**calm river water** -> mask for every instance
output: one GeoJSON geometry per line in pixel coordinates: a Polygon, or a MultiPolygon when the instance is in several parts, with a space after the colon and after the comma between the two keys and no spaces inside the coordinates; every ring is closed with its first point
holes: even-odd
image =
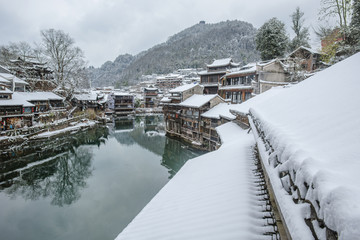
{"type": "Polygon", "coordinates": [[[0,158],[0,238],[9,240],[18,239],[36,240],[49,239],[114,239],[181,167],[188,159],[198,156],[203,153],[190,148],[176,140],[165,137],[162,118],[158,116],[118,121],[105,127],[99,127],[83,132],[60,137],[46,141],[33,142],[17,148],[12,152],[2,152],[0,158]]]}

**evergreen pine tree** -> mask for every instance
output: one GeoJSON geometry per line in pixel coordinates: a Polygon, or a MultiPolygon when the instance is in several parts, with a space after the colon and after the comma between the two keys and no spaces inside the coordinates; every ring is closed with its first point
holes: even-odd
{"type": "Polygon", "coordinates": [[[360,51],[360,9],[360,1],[358,0],[354,0],[353,3],[353,7],[352,5],[353,10],[352,15],[350,27],[350,33],[351,45],[353,45],[357,47],[357,51],[360,51]]]}
{"type": "Polygon", "coordinates": [[[286,36],[285,24],[280,21],[276,18],[272,18],[261,26],[256,35],[256,49],[261,52],[261,60],[269,60],[278,57],[283,57],[287,49],[289,40],[287,34],[286,36]]]}

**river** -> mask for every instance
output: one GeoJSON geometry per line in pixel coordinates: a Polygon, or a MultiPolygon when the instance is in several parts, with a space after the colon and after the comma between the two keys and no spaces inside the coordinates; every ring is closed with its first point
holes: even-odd
{"type": "Polygon", "coordinates": [[[191,148],[181,142],[165,136],[163,120],[161,116],[148,116],[146,117],[117,121],[104,127],[98,127],[82,132],[55,138],[45,141],[37,141],[14,147],[12,151],[2,151],[0,158],[0,239],[32,239],[36,240],[49,239],[114,239],[167,182],[171,179],[186,161],[204,153],[191,148]]]}

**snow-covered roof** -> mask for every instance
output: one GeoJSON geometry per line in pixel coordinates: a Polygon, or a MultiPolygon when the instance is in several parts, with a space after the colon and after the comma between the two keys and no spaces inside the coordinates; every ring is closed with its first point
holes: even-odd
{"type": "MultiPolygon", "coordinates": [[[[250,111],[257,119],[265,135],[266,140],[276,149],[279,163],[278,167],[269,166],[277,180],[274,184],[275,188],[275,194],[285,195],[284,200],[289,196],[291,201],[291,195],[286,194],[278,177],[280,171],[286,171],[290,173],[296,172],[292,179],[296,185],[300,187],[301,194],[304,198],[312,203],[318,216],[322,219],[329,228],[337,232],[341,239],[356,239],[360,234],[360,230],[357,226],[360,221],[360,189],[359,185],[360,179],[359,171],[360,167],[359,157],[360,153],[360,104],[360,83],[358,75],[358,68],[360,60],[360,52],[346,59],[289,88],[285,89],[265,102],[252,105],[250,111]],[[308,183],[309,189],[304,188],[304,183],[308,183]],[[340,93],[345,93],[340,97],[335,97],[340,93]]],[[[296,221],[292,220],[294,211],[291,209],[293,205],[287,208],[286,204],[279,204],[285,208],[285,219],[289,219],[288,226],[291,230],[297,231],[296,221]]],[[[264,156],[270,156],[265,151],[264,156]]]]}
{"type": "Polygon", "coordinates": [[[226,74],[225,77],[229,77],[234,76],[245,74],[254,73],[256,73],[256,65],[249,67],[242,67],[240,70],[234,71],[231,72],[226,74]]]}
{"type": "Polygon", "coordinates": [[[254,143],[252,136],[233,123],[227,123],[217,128],[223,143],[219,149],[188,161],[173,178],[160,191],[125,229],[117,236],[116,240],[126,240],[135,239],[139,240],[180,239],[194,240],[225,239],[271,239],[264,234],[270,229],[265,227],[267,219],[263,219],[265,215],[257,197],[258,192],[254,184],[250,181],[252,169],[251,164],[251,147],[254,143]]]}
{"type": "Polygon", "coordinates": [[[113,92],[114,96],[134,96],[132,94],[125,92],[114,92],[114,94],[113,92]]]}
{"type": "Polygon", "coordinates": [[[229,85],[221,87],[219,87],[219,90],[232,90],[236,89],[241,90],[246,90],[253,89],[253,87],[251,86],[245,85],[239,84],[241,85],[229,85]]]}
{"type": "Polygon", "coordinates": [[[6,88],[3,90],[0,89],[0,93],[4,93],[9,94],[14,93],[12,91],[6,88]]]}
{"type": "Polygon", "coordinates": [[[255,106],[259,106],[266,105],[268,101],[268,100],[273,98],[284,90],[284,87],[272,87],[271,89],[267,90],[267,91],[255,96],[240,104],[234,104],[230,105],[230,109],[236,112],[238,112],[242,114],[247,114],[249,113],[249,109],[255,106]]]}
{"type": "Polygon", "coordinates": [[[200,84],[185,84],[170,90],[169,92],[171,93],[175,93],[182,92],[186,91],[200,84]]]}
{"type": "Polygon", "coordinates": [[[0,73],[0,76],[5,79],[11,81],[13,81],[18,84],[29,85],[28,83],[13,75],[8,73],[0,73]]]}
{"type": "Polygon", "coordinates": [[[302,46],[299,47],[289,54],[288,55],[289,57],[299,50],[302,49],[303,49],[313,54],[320,54],[320,52],[316,50],[302,46]]]}
{"type": "Polygon", "coordinates": [[[205,71],[202,71],[198,72],[198,75],[213,75],[220,74],[224,74],[228,71],[227,70],[211,71],[203,70],[205,71]]]}
{"type": "Polygon", "coordinates": [[[232,120],[236,118],[233,114],[231,114],[229,110],[232,108],[232,105],[227,103],[219,103],[219,104],[215,106],[206,112],[200,115],[203,117],[216,119],[220,119],[220,117],[223,117],[227,119],[232,120]]]}
{"type": "Polygon", "coordinates": [[[178,104],[181,106],[188,107],[199,108],[207,103],[211,100],[218,96],[217,94],[203,95],[194,94],[194,95],[184,101],[178,104]]]}
{"type": "Polygon", "coordinates": [[[238,64],[234,63],[233,64],[232,58],[223,58],[225,59],[221,59],[213,60],[215,61],[211,64],[208,64],[207,67],[221,67],[226,66],[231,64],[233,66],[238,66],[238,64]]]}
{"type": "Polygon", "coordinates": [[[89,92],[91,93],[74,94],[74,98],[80,101],[96,101],[97,99],[97,94],[94,92],[89,92]]]}
{"type": "Polygon", "coordinates": [[[32,104],[25,99],[24,96],[19,94],[19,92],[14,92],[12,96],[12,99],[8,99],[0,100],[0,106],[18,106],[29,107],[33,107],[36,106],[32,104]]]}
{"type": "Polygon", "coordinates": [[[156,91],[159,89],[157,88],[151,87],[148,87],[144,88],[144,90],[151,91],[156,91]]]}
{"type": "Polygon", "coordinates": [[[64,98],[59,96],[52,92],[16,92],[17,94],[28,101],[39,101],[56,100],[63,100],[64,98]]]}
{"type": "Polygon", "coordinates": [[[163,97],[160,101],[160,102],[167,103],[171,102],[172,100],[168,97],[163,97]]]}
{"type": "Polygon", "coordinates": [[[5,78],[1,76],[1,73],[0,76],[0,83],[10,84],[10,81],[5,78]]]}

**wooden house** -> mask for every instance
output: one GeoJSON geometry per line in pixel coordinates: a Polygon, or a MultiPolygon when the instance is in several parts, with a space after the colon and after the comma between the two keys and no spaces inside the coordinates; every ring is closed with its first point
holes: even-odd
{"type": "Polygon", "coordinates": [[[87,93],[84,93],[74,94],[72,101],[73,105],[77,106],[79,109],[84,110],[89,108],[93,109],[97,109],[98,107],[98,96],[96,92],[91,92],[87,93]]]}
{"type": "Polygon", "coordinates": [[[207,64],[207,70],[199,72],[200,80],[200,84],[205,87],[204,88],[204,94],[217,94],[218,92],[218,88],[221,77],[223,76],[232,69],[239,67],[239,64],[232,62],[234,61],[230,58],[225,58],[227,59],[222,59],[216,60],[211,64],[207,64]]]}
{"type": "Polygon", "coordinates": [[[128,93],[122,92],[114,92],[112,95],[112,97],[114,101],[114,113],[118,116],[122,117],[123,116],[127,116],[134,113],[135,107],[135,103],[134,96],[128,93]]]}
{"type": "Polygon", "coordinates": [[[158,88],[151,87],[148,87],[144,88],[144,100],[145,108],[153,108],[157,106],[158,88]]]}
{"type": "Polygon", "coordinates": [[[195,94],[203,94],[203,87],[198,84],[186,84],[170,90],[169,93],[172,94],[168,97],[171,101],[171,103],[179,103],[184,101],[190,97],[195,94]]]}
{"type": "Polygon", "coordinates": [[[16,94],[27,101],[31,103],[35,106],[34,112],[36,113],[40,113],[47,112],[51,110],[54,110],[65,109],[64,104],[64,98],[59,96],[52,92],[17,92],[16,94]]]}
{"type": "Polygon", "coordinates": [[[11,130],[17,128],[21,128],[25,126],[32,126],[33,122],[34,112],[34,105],[27,101],[20,95],[14,93],[7,89],[3,90],[0,90],[0,130],[11,130]]]}
{"type": "Polygon", "coordinates": [[[252,97],[253,87],[252,83],[257,81],[257,76],[256,65],[254,64],[252,65],[248,65],[239,69],[241,70],[231,72],[226,74],[221,78],[220,83],[221,83],[219,88],[218,93],[221,97],[235,104],[240,103],[247,100],[252,97]]]}
{"type": "Polygon", "coordinates": [[[225,101],[220,96],[216,94],[212,95],[198,95],[196,94],[189,98],[183,102],[179,103],[180,108],[181,130],[181,138],[197,146],[202,147],[202,136],[200,128],[201,122],[201,114],[202,114],[218,104],[225,101]]]}
{"type": "Polygon", "coordinates": [[[202,135],[202,142],[205,149],[211,151],[215,150],[219,148],[221,144],[221,140],[217,133],[215,128],[223,124],[235,119],[234,115],[230,113],[230,109],[232,105],[228,103],[219,103],[219,104],[210,109],[202,114],[201,115],[200,131],[202,135]]]}
{"type": "Polygon", "coordinates": [[[315,50],[302,46],[300,46],[295,50],[288,55],[287,60],[287,61],[292,63],[293,64],[296,71],[305,71],[310,73],[320,68],[324,67],[320,59],[321,57],[321,53],[315,50]]]}
{"type": "Polygon", "coordinates": [[[273,60],[261,62],[256,64],[258,79],[258,86],[259,92],[257,93],[262,93],[266,91],[275,86],[283,86],[288,85],[291,81],[291,76],[289,71],[288,70],[288,66],[286,65],[278,59],[273,59],[273,60]]]}
{"type": "Polygon", "coordinates": [[[170,75],[161,76],[156,79],[156,87],[157,87],[162,90],[167,90],[175,88],[181,85],[182,85],[183,80],[183,76],[179,74],[168,74],[170,75]]]}

